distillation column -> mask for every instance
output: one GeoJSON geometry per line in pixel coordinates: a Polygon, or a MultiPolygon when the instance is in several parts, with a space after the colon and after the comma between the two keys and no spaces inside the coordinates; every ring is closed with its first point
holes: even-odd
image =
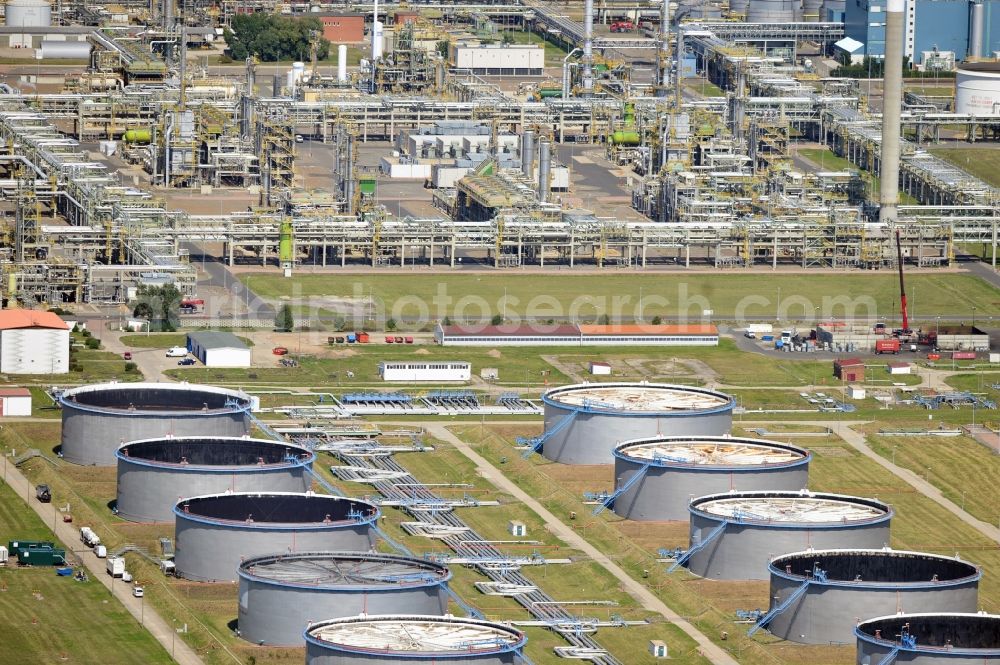
{"type": "Polygon", "coordinates": [[[884,85],[883,98],[880,186],[880,222],[895,223],[898,217],[898,192],[899,186],[902,85],[903,30],[904,16],[904,0],[889,0],[887,5],[884,85]]]}

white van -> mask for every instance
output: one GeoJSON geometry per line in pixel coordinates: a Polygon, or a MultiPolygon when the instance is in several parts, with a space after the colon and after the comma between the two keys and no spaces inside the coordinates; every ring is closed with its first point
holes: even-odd
{"type": "Polygon", "coordinates": [[[166,357],[186,357],[189,351],[184,347],[172,347],[166,351],[166,357]]]}

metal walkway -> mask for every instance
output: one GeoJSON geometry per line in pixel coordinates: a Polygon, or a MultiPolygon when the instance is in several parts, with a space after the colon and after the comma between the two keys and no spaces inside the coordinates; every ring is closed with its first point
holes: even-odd
{"type": "Polygon", "coordinates": [[[806,579],[799,587],[782,602],[762,616],[747,632],[747,636],[753,636],[756,632],[765,627],[773,618],[786,610],[805,593],[813,579],[806,579]]]}
{"type": "Polygon", "coordinates": [[[611,494],[603,498],[598,505],[593,511],[593,515],[597,516],[614,503],[615,499],[628,490],[642,478],[643,478],[650,467],[653,463],[647,463],[638,469],[622,486],[618,488],[611,494]]]}
{"type": "Polygon", "coordinates": [[[609,655],[588,633],[594,620],[581,619],[564,611],[554,599],[535,587],[529,579],[522,575],[517,565],[496,565],[510,559],[469,527],[450,510],[420,510],[421,505],[439,505],[444,500],[425,487],[390,456],[355,456],[348,452],[334,452],[344,463],[357,467],[365,467],[403,475],[396,480],[374,482],[373,486],[386,499],[400,502],[400,508],[418,520],[449,528],[455,531],[439,539],[458,555],[474,561],[471,565],[493,582],[531,587],[536,590],[513,596],[516,601],[538,620],[543,622],[573,646],[590,654],[589,659],[599,665],[622,665],[620,661],[609,655]]]}

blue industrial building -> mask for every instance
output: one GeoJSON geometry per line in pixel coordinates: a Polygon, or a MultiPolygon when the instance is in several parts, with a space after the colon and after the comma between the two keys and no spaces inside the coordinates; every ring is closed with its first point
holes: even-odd
{"type": "MultiPolygon", "coordinates": [[[[991,57],[994,50],[1000,50],[1000,0],[982,0],[982,48],[979,54],[970,54],[971,27],[974,2],[967,0],[906,0],[905,21],[904,52],[914,64],[923,65],[924,53],[933,51],[954,52],[956,62],[973,56],[991,57]]],[[[845,11],[845,32],[847,36],[862,43],[864,55],[880,57],[884,55],[886,0],[847,0],[845,11]]]]}

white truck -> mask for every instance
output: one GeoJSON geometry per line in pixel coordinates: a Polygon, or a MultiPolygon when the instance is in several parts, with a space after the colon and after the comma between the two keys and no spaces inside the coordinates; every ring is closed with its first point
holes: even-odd
{"type": "Polygon", "coordinates": [[[183,347],[176,346],[168,349],[166,353],[166,357],[177,357],[182,358],[187,356],[188,352],[187,348],[183,347]]]}
{"type": "Polygon", "coordinates": [[[772,324],[762,323],[753,323],[747,325],[746,331],[751,333],[758,334],[769,334],[773,332],[773,328],[772,324]]]}
{"type": "Polygon", "coordinates": [[[125,559],[122,557],[108,557],[106,560],[106,567],[107,573],[113,577],[119,578],[124,577],[125,572],[125,559]]]}
{"type": "Polygon", "coordinates": [[[94,550],[95,556],[98,558],[105,558],[107,555],[107,548],[103,545],[95,545],[94,550]]]}
{"type": "Polygon", "coordinates": [[[173,560],[165,559],[160,561],[160,569],[163,574],[167,576],[176,576],[176,568],[173,560]]]}
{"type": "Polygon", "coordinates": [[[88,526],[83,526],[80,530],[81,541],[89,547],[94,547],[100,544],[101,541],[98,535],[88,526]]]}

